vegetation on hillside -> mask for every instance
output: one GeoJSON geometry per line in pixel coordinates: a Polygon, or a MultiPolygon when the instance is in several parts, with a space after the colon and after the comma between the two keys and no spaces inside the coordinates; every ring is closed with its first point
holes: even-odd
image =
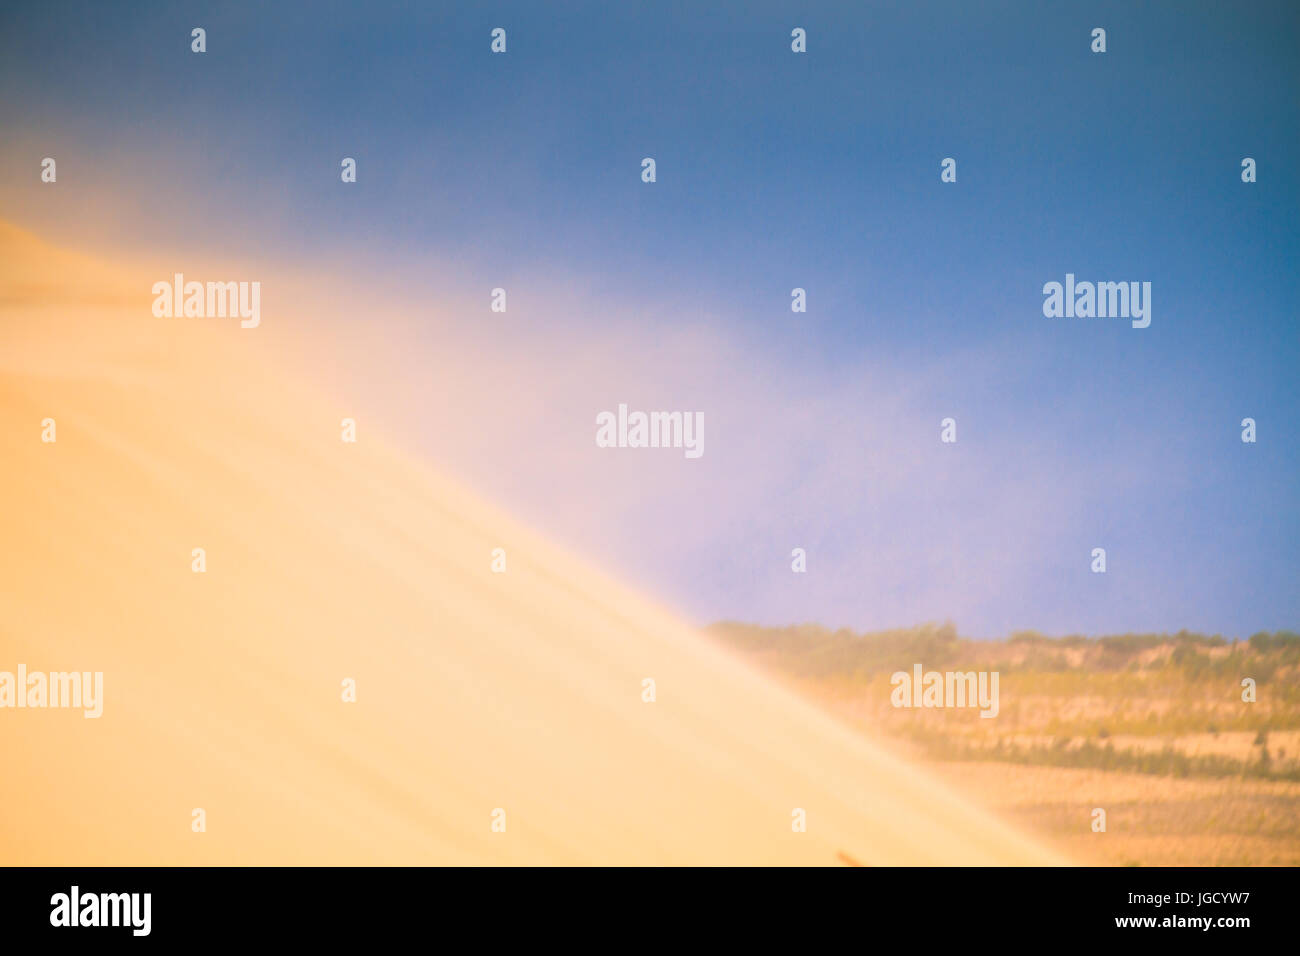
{"type": "Polygon", "coordinates": [[[991,760],[1011,763],[1123,770],[1162,775],[1300,780],[1300,634],[1287,631],[1258,633],[1244,640],[1194,633],[1051,637],[1027,630],[1000,640],[964,640],[950,622],[865,634],[810,625],[773,628],[723,621],[710,629],[715,636],[869,728],[913,742],[933,757],[949,760],[991,760]],[[890,675],[919,665],[928,671],[998,671],[1000,709],[995,719],[981,719],[974,709],[892,707],[890,675]],[[1255,681],[1256,701],[1243,701],[1243,679],[1255,681]]]}

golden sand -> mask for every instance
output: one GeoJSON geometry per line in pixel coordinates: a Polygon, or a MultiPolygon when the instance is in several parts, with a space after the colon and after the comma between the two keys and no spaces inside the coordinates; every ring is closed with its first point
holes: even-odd
{"type": "Polygon", "coordinates": [[[150,286],[164,276],[103,265],[50,248],[22,231],[0,227],[0,446],[4,482],[0,529],[0,669],[103,671],[103,716],[86,720],[80,711],[0,710],[0,864],[1039,864],[1062,860],[711,643],[662,607],[542,539],[360,423],[356,444],[342,442],[337,403],[292,383],[258,345],[275,316],[265,303],[260,329],[239,329],[238,320],[152,317],[150,286]],[[492,549],[506,550],[507,572],[492,573],[492,549]],[[205,548],[207,572],[192,572],[192,549],[205,548]],[[56,420],[57,442],[41,442],[43,419],[56,420]],[[657,701],[642,702],[643,678],[656,681],[657,701]],[[792,832],[794,809],[806,810],[807,832],[792,832]],[[206,811],[206,833],[191,830],[193,809],[206,811]],[[341,700],[343,680],[356,680],[356,703],[341,700]],[[505,833],[491,830],[494,809],[504,810],[505,833]]]}

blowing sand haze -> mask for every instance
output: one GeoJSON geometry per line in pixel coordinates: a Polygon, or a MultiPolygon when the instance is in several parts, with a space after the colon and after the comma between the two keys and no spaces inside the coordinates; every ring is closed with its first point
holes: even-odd
{"type": "Polygon", "coordinates": [[[6,764],[2,850],[7,862],[34,864],[491,864],[1041,864],[1059,858],[774,683],[647,599],[522,528],[492,507],[361,429],[356,443],[343,442],[329,406],[253,359],[239,332],[185,319],[158,320],[128,301],[135,278],[66,256],[7,226],[0,258],[7,286],[21,291],[3,305],[4,497],[4,550],[0,595],[6,664],[16,657],[32,668],[103,671],[102,718],[15,710],[0,722],[6,764]],[[206,832],[196,840],[188,823],[195,808],[205,811],[206,832]],[[39,440],[45,418],[56,420],[56,442],[39,440]],[[505,573],[491,570],[494,548],[506,555],[505,573]],[[642,700],[646,678],[654,680],[655,702],[642,700]],[[203,548],[205,571],[193,571],[195,548],[203,548]]]}

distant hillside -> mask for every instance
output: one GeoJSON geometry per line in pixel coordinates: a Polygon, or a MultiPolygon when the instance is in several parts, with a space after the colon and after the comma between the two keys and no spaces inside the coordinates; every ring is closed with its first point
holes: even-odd
{"type": "Polygon", "coordinates": [[[1028,630],[998,641],[963,640],[951,623],[862,634],[810,625],[775,628],[724,621],[708,629],[716,637],[860,724],[914,743],[932,757],[949,760],[972,759],[1133,771],[1178,776],[1246,776],[1300,781],[1300,635],[1291,632],[1259,633],[1244,641],[1194,633],[1048,637],[1028,630]],[[983,719],[971,708],[895,708],[890,701],[890,675],[920,665],[927,671],[997,671],[1001,706],[995,719],[983,719]],[[1242,701],[1243,678],[1255,680],[1257,699],[1252,704],[1242,701]]]}

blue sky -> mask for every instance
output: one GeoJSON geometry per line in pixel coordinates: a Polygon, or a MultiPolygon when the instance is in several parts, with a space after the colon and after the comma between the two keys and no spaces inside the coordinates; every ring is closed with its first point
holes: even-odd
{"type": "MultiPolygon", "coordinates": [[[[1293,3],[909,4],[887,9],[851,4],[529,4],[52,4],[0,12],[0,213],[37,233],[71,244],[221,252],[409,282],[415,293],[457,303],[502,284],[522,303],[509,337],[521,363],[552,336],[573,346],[560,364],[523,373],[542,410],[526,420],[574,440],[568,457],[535,455],[507,476],[500,460],[419,435],[427,450],[504,504],[703,621],[721,617],[876,628],[951,617],[963,632],[988,636],[1027,626],[1060,633],[1193,629],[1241,635],[1300,624],[1297,253],[1300,9],[1293,3]],[[622,402],[699,407],[715,425],[702,467],[680,461],[611,466],[588,450],[593,412],[622,402]],[[1069,272],[1082,279],[1151,281],[1153,322],[1043,318],[1041,286],[1069,272]],[[594,356],[627,372],[627,397],[582,364],[594,356]],[[60,157],[59,195],[42,190],[33,173],[43,155],[60,157]],[[810,548],[809,575],[794,579],[787,555],[795,544],[810,548]],[[341,189],[338,159],[358,159],[359,183],[341,189]],[[940,447],[938,422],[957,418],[959,444],[940,447]],[[1106,577],[1087,571],[1091,547],[1108,548],[1106,577]],[[189,53],[190,27],[208,29],[208,53],[189,53]],[[494,26],[508,30],[508,54],[487,52],[494,26]],[[808,289],[808,314],[788,310],[793,286],[808,289]],[[957,158],[958,183],[939,183],[939,161],[957,158]],[[808,54],[789,52],[792,27],[808,30],[808,54]],[[1258,421],[1259,443],[1242,445],[1239,421],[1258,421]],[[656,157],[658,182],[640,182],[641,157],[656,157]],[[1242,157],[1258,160],[1258,183],[1240,182],[1242,157]],[[1089,32],[1106,28],[1108,52],[1090,53],[1089,32]]],[[[527,447],[528,435],[486,407],[479,425],[527,447]]],[[[411,346],[436,357],[442,344],[433,333],[411,346]]]]}

